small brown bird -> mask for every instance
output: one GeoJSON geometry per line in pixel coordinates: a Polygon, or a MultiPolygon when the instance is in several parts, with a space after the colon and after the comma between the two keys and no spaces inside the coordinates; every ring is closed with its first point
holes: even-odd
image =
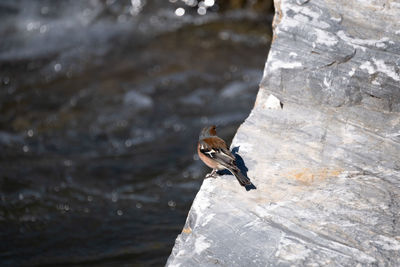
{"type": "Polygon", "coordinates": [[[234,175],[242,186],[251,185],[250,179],[243,175],[240,170],[236,165],[235,158],[234,156],[227,147],[225,141],[218,137],[216,131],[216,125],[204,127],[200,134],[199,139],[197,150],[199,156],[202,161],[209,167],[213,169],[206,177],[215,177],[216,172],[219,170],[227,169],[234,175]]]}

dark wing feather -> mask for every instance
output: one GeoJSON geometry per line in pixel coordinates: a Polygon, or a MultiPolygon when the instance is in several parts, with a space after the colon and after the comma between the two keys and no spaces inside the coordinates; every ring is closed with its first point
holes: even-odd
{"type": "Polygon", "coordinates": [[[223,140],[217,137],[214,137],[210,138],[206,138],[200,141],[200,152],[201,152],[208,157],[212,158],[214,160],[220,164],[228,168],[232,168],[236,169],[236,167],[234,163],[235,158],[229,150],[223,140]]]}
{"type": "Polygon", "coordinates": [[[217,137],[210,138],[206,138],[200,141],[200,152],[206,156],[214,160],[223,166],[231,172],[237,179],[242,186],[250,185],[251,183],[250,179],[241,173],[241,172],[235,163],[235,158],[228,148],[223,140],[217,137]]]}

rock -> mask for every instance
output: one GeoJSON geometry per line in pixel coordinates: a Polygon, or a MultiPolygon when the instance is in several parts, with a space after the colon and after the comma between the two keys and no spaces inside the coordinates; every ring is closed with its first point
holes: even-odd
{"type": "Polygon", "coordinates": [[[232,147],[244,161],[244,170],[258,189],[247,191],[239,185],[231,175],[224,175],[215,179],[206,179],[194,201],[182,233],[178,237],[166,266],[359,266],[400,266],[400,86],[399,82],[400,44],[400,4],[391,1],[319,0],[304,1],[288,0],[275,0],[274,41],[270,51],[254,109],[239,129],[232,143],[232,147]],[[266,104],[271,93],[283,103],[283,109],[267,109],[266,104]]]}
{"type": "Polygon", "coordinates": [[[282,104],[278,98],[271,94],[270,94],[266,101],[265,106],[265,108],[272,109],[278,109],[282,108],[282,104]]]}

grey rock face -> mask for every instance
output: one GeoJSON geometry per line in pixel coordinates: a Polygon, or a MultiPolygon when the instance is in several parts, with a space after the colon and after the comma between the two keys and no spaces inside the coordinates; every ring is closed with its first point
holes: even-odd
{"type": "Polygon", "coordinates": [[[292,266],[400,266],[400,33],[400,3],[395,1],[317,0],[305,1],[275,0],[276,9],[274,41],[267,62],[254,109],[238,131],[232,143],[243,160],[249,175],[257,190],[245,191],[230,174],[205,180],[190,210],[185,227],[178,238],[166,266],[292,266]],[[271,109],[266,104],[271,93],[281,101],[283,108],[271,109]]]}

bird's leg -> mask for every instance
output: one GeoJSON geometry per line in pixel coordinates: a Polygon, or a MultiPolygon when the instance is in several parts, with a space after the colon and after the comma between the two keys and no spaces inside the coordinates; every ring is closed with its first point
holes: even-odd
{"type": "Polygon", "coordinates": [[[212,172],[206,175],[206,178],[211,178],[209,177],[216,178],[216,175],[217,169],[213,169],[212,172]]]}

